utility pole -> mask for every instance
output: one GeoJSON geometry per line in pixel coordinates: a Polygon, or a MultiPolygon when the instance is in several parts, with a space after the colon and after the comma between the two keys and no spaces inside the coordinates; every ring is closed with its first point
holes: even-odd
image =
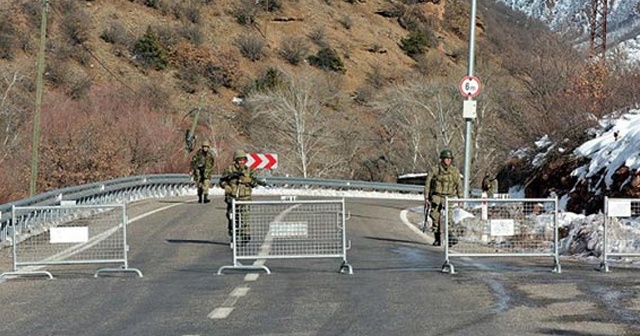
{"type": "Polygon", "coordinates": [[[191,151],[192,151],[196,141],[195,130],[197,126],[199,115],[203,107],[204,103],[204,92],[200,96],[198,107],[189,111],[188,115],[195,113],[190,130],[188,130],[186,138],[186,149],[185,156],[188,156],[191,151]]]}
{"type": "MultiPolygon", "coordinates": [[[[469,198],[470,182],[471,150],[473,124],[475,116],[475,104],[466,104],[463,114],[465,121],[465,156],[463,178],[464,190],[464,198],[469,198]],[[466,112],[470,109],[471,113],[466,112]]],[[[476,7],[476,0],[471,0],[470,22],[469,33],[468,58],[468,71],[467,78],[474,78],[475,46],[475,29],[476,7]]],[[[473,96],[471,95],[467,96],[467,103],[473,103],[473,96]]],[[[476,95],[479,91],[475,93],[476,95]]]]}
{"type": "Polygon", "coordinates": [[[37,64],[36,93],[35,110],[33,122],[32,147],[31,177],[30,180],[30,196],[35,196],[37,189],[38,165],[39,132],[40,130],[40,117],[43,92],[43,78],[45,66],[45,54],[46,40],[47,20],[48,0],[42,0],[41,13],[40,42],[37,64]]]}

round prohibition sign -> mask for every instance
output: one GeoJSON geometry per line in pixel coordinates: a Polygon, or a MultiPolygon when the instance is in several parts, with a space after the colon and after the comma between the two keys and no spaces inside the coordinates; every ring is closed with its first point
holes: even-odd
{"type": "Polygon", "coordinates": [[[480,94],[482,87],[480,80],[474,76],[464,76],[460,82],[459,87],[461,94],[466,97],[471,98],[476,96],[480,94]]]}

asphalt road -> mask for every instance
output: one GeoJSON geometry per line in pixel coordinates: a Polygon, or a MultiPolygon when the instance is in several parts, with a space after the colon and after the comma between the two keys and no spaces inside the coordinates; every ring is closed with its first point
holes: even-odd
{"type": "Polygon", "coordinates": [[[209,205],[196,204],[190,199],[144,201],[129,207],[129,265],[141,270],[145,277],[139,278],[133,273],[109,274],[93,278],[97,265],[61,266],[49,268],[56,278],[24,277],[0,282],[0,335],[25,336],[56,335],[110,336],[281,335],[368,335],[640,335],[640,270],[616,268],[610,273],[595,272],[593,264],[577,260],[562,260],[562,274],[552,273],[553,260],[537,259],[455,259],[457,274],[441,273],[442,249],[430,246],[430,239],[401,220],[401,210],[420,205],[413,201],[346,199],[350,218],[347,223],[347,238],[352,241],[347,257],[355,273],[351,275],[338,273],[340,259],[287,259],[266,261],[273,274],[253,271],[230,271],[217,276],[218,267],[232,264],[224,216],[224,203],[218,197],[209,205]]]}

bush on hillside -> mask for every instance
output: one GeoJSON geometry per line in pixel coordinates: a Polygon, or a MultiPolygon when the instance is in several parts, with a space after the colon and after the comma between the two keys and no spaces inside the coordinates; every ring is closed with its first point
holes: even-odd
{"type": "Polygon", "coordinates": [[[411,32],[407,37],[401,39],[399,46],[407,55],[413,58],[424,53],[426,48],[435,46],[435,43],[433,34],[430,35],[428,30],[420,30],[411,32]]]}
{"type": "Polygon", "coordinates": [[[233,10],[233,15],[238,23],[242,25],[251,25],[256,23],[256,19],[258,14],[261,8],[256,4],[254,0],[240,0],[233,10]]]}
{"type": "Polygon", "coordinates": [[[252,92],[258,91],[259,92],[264,92],[275,89],[280,86],[285,82],[283,73],[279,70],[270,66],[269,68],[264,71],[253,81],[243,89],[242,96],[248,96],[252,92]]]}
{"type": "Polygon", "coordinates": [[[0,58],[9,60],[13,58],[13,45],[15,38],[15,28],[13,24],[9,19],[8,14],[5,14],[0,17],[0,58]]]}
{"type": "Polygon", "coordinates": [[[241,35],[234,40],[234,44],[239,50],[242,55],[253,62],[257,61],[261,59],[265,56],[265,49],[266,43],[262,38],[255,35],[241,35]]]}
{"type": "Polygon", "coordinates": [[[146,68],[152,68],[156,70],[162,70],[167,67],[169,60],[168,52],[161,46],[154,31],[149,27],[145,33],[136,43],[132,51],[135,60],[146,68]]]}
{"type": "Polygon", "coordinates": [[[311,41],[318,46],[322,48],[324,48],[328,46],[328,44],[326,40],[326,32],[324,28],[320,26],[316,26],[318,27],[314,27],[309,33],[308,36],[311,41]]]}
{"type": "Polygon", "coordinates": [[[123,46],[129,48],[133,46],[135,40],[135,36],[131,33],[118,21],[110,21],[107,26],[100,35],[100,38],[104,41],[111,44],[123,46]]]}
{"type": "Polygon", "coordinates": [[[63,37],[73,45],[80,45],[86,42],[90,38],[91,24],[90,17],[82,10],[75,6],[71,6],[71,10],[64,13],[64,16],[60,26],[63,37]]]}
{"type": "Polygon", "coordinates": [[[289,63],[293,65],[297,65],[301,62],[308,56],[309,50],[309,46],[305,42],[303,38],[287,37],[281,43],[279,51],[279,55],[289,63]]]}
{"type": "Polygon", "coordinates": [[[317,55],[312,55],[307,58],[310,64],[319,68],[326,71],[331,71],[341,73],[345,73],[346,71],[344,64],[337,52],[331,48],[327,47],[318,51],[317,55]]]}

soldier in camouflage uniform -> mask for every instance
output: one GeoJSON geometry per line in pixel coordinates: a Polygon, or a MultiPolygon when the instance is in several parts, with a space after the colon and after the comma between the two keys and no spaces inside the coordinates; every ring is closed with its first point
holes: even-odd
{"type": "Polygon", "coordinates": [[[202,143],[201,147],[192,158],[190,165],[191,174],[197,185],[198,203],[209,203],[210,201],[208,197],[211,176],[213,172],[215,161],[213,154],[209,151],[210,147],[210,143],[206,140],[202,143]]]}
{"type": "Polygon", "coordinates": [[[490,172],[488,171],[487,171],[482,181],[481,188],[482,186],[482,192],[486,193],[488,198],[493,198],[495,193],[497,193],[498,189],[498,182],[497,177],[492,177],[490,172]]]}
{"type": "Polygon", "coordinates": [[[440,158],[441,162],[436,166],[431,169],[427,176],[424,188],[425,206],[431,206],[430,214],[432,221],[432,230],[434,233],[434,246],[441,246],[441,212],[445,206],[445,197],[454,197],[463,198],[462,184],[459,170],[453,164],[453,156],[451,150],[445,149],[440,154],[440,158]]]}
{"type": "Polygon", "coordinates": [[[236,150],[233,157],[234,161],[232,165],[225,169],[220,179],[220,185],[225,191],[225,203],[227,204],[228,234],[232,240],[234,227],[237,231],[239,244],[244,245],[250,240],[250,231],[248,226],[244,225],[238,228],[238,223],[248,223],[248,218],[249,210],[247,205],[237,206],[238,220],[235,226],[232,216],[232,203],[234,199],[238,201],[246,201],[251,200],[252,189],[259,185],[267,185],[264,181],[257,179],[255,174],[255,170],[247,166],[246,167],[247,155],[243,150],[236,150]]]}

